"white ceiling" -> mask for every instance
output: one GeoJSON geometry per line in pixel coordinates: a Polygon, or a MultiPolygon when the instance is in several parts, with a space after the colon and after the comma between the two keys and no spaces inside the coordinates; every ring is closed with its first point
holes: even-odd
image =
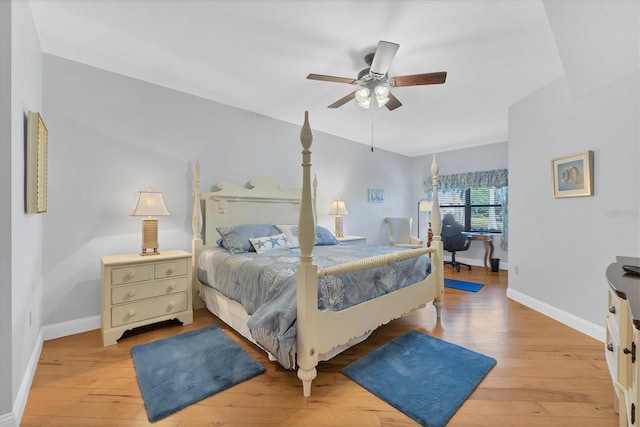
{"type": "Polygon", "coordinates": [[[508,106],[565,73],[542,0],[349,1],[201,0],[29,0],[37,31],[44,52],[299,125],[303,122],[303,111],[309,110],[312,129],[370,145],[373,125],[373,146],[409,156],[505,141],[508,137],[508,106]],[[379,39],[401,44],[389,71],[389,76],[448,71],[445,85],[392,88],[392,92],[404,105],[393,111],[382,109],[363,110],[353,101],[335,110],[325,107],[355,89],[347,84],[306,80],[308,72],[353,78],[365,67],[363,55],[374,50],[379,39]]]}

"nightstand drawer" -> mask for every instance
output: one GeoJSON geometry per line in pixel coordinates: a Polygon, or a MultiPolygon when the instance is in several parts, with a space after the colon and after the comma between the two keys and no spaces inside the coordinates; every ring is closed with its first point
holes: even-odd
{"type": "Polygon", "coordinates": [[[116,285],[146,281],[153,278],[153,265],[134,265],[120,268],[113,268],[111,276],[111,284],[116,285]]]}
{"type": "Polygon", "coordinates": [[[112,319],[111,326],[113,327],[145,320],[160,316],[166,315],[171,313],[183,311],[187,309],[187,293],[179,293],[140,301],[135,303],[123,304],[118,306],[112,307],[112,319]]]}
{"type": "Polygon", "coordinates": [[[155,278],[159,279],[178,276],[187,275],[189,264],[185,258],[181,260],[176,260],[171,262],[159,263],[155,265],[155,278]]]}
{"type": "Polygon", "coordinates": [[[111,304],[121,304],[157,296],[187,291],[188,287],[187,276],[182,277],[160,280],[145,283],[141,283],[125,286],[120,286],[112,288],[111,293],[111,304]]]}

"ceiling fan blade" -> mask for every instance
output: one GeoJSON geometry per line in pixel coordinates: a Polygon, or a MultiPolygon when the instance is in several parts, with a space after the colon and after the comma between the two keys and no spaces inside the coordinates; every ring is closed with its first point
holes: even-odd
{"type": "Polygon", "coordinates": [[[370,69],[370,73],[375,77],[383,77],[387,72],[396,53],[399,48],[399,44],[385,41],[379,41],[370,69]]]}
{"type": "Polygon", "coordinates": [[[440,84],[445,83],[447,72],[443,71],[443,72],[428,73],[412,75],[400,76],[395,77],[389,79],[389,85],[393,87],[415,86],[419,85],[440,84]]]}
{"type": "Polygon", "coordinates": [[[307,79],[317,80],[322,81],[337,82],[339,83],[354,84],[356,80],[349,78],[338,77],[325,75],[315,74],[308,74],[307,79]]]}
{"type": "Polygon", "coordinates": [[[350,100],[355,99],[355,95],[356,91],[353,92],[345,96],[327,107],[328,108],[337,108],[345,104],[350,101],[350,100]]]}
{"type": "Polygon", "coordinates": [[[389,96],[389,99],[385,105],[388,110],[391,111],[403,105],[402,104],[392,93],[389,93],[388,98],[389,96]]]}

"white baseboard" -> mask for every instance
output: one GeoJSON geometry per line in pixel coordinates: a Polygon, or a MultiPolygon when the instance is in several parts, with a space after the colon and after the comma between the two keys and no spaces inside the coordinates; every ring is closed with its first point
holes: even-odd
{"type": "Polygon", "coordinates": [[[100,328],[100,316],[93,316],[91,317],[45,326],[42,327],[38,336],[15,400],[12,413],[0,415],[0,427],[17,427],[22,418],[38,363],[44,341],[62,337],[100,328]]]}
{"type": "Polygon", "coordinates": [[[605,328],[559,309],[546,303],[514,290],[508,287],[506,295],[507,297],[528,307],[543,314],[568,326],[597,340],[604,343],[606,335],[605,328]]]}
{"type": "Polygon", "coordinates": [[[44,341],[49,340],[97,329],[100,329],[101,325],[101,316],[99,315],[88,317],[50,325],[43,326],[43,331],[44,341]]]}
{"type": "Polygon", "coordinates": [[[18,426],[21,419],[24,413],[32,383],[34,378],[43,345],[43,331],[41,329],[36,340],[36,342],[20,385],[13,407],[13,411],[11,417],[7,418],[7,423],[5,424],[3,420],[5,417],[0,417],[0,427],[9,426],[18,426]]]}
{"type": "Polygon", "coordinates": [[[18,422],[13,412],[9,413],[0,415],[0,427],[16,427],[18,426],[18,422]]]}

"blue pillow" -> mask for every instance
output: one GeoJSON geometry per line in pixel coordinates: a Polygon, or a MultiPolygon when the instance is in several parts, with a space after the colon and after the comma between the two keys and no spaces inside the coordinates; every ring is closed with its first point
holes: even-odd
{"type": "MultiPolygon", "coordinates": [[[[316,232],[315,241],[314,245],[318,246],[321,245],[336,245],[339,243],[333,234],[326,228],[322,226],[316,226],[316,232]]],[[[289,242],[289,247],[294,248],[299,247],[298,236],[298,225],[277,225],[276,227],[286,236],[289,242]]]]}
{"type": "Polygon", "coordinates": [[[316,246],[327,245],[336,245],[339,243],[333,234],[326,228],[322,226],[316,226],[316,233],[315,244],[316,246]]]}
{"type": "Polygon", "coordinates": [[[272,224],[241,224],[241,225],[221,227],[216,228],[216,229],[223,239],[223,245],[226,245],[229,251],[233,253],[240,253],[252,251],[255,251],[249,239],[253,238],[269,236],[278,234],[281,232],[272,224]]]}

